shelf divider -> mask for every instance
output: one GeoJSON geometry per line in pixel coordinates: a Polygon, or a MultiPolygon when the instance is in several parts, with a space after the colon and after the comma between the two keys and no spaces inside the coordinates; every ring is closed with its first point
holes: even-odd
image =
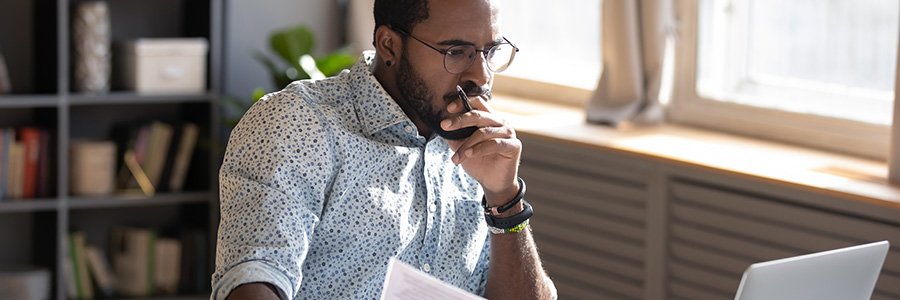
{"type": "Polygon", "coordinates": [[[211,197],[210,192],[204,191],[196,192],[170,193],[163,193],[157,194],[151,197],[147,197],[140,193],[132,194],[123,194],[106,196],[88,197],[69,197],[68,206],[70,210],[82,209],[111,208],[139,206],[146,206],[165,205],[195,203],[206,203],[210,201],[211,197]]]}
{"type": "Polygon", "coordinates": [[[206,92],[199,94],[140,94],[135,92],[117,91],[104,94],[84,94],[76,93],[70,94],[68,98],[70,105],[95,105],[118,104],[141,104],[164,103],[178,103],[201,102],[208,102],[213,100],[212,93],[206,92]]]}

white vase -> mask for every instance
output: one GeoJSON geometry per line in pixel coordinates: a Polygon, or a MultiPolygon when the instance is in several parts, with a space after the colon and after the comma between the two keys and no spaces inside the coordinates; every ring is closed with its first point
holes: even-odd
{"type": "Polygon", "coordinates": [[[106,2],[100,1],[78,2],[72,20],[73,24],[74,84],[74,90],[78,92],[101,93],[110,91],[111,53],[110,46],[110,25],[109,10],[106,2]]]}

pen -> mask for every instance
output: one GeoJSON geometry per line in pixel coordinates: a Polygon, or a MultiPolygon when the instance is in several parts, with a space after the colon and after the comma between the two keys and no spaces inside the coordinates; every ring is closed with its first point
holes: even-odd
{"type": "Polygon", "coordinates": [[[462,103],[466,110],[466,112],[472,111],[473,110],[470,104],[467,96],[463,89],[458,85],[457,84],[457,89],[458,95],[462,103]]]}

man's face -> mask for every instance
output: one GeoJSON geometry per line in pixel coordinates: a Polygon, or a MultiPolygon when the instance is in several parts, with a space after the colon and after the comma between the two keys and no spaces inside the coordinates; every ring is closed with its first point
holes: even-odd
{"type": "MultiPolygon", "coordinates": [[[[468,138],[477,128],[471,127],[448,132],[440,128],[440,122],[452,116],[445,110],[449,103],[458,99],[456,85],[461,86],[469,95],[470,101],[488,101],[494,76],[486,67],[483,56],[477,57],[471,67],[460,74],[451,74],[445,70],[443,62],[445,56],[410,37],[407,37],[398,66],[396,80],[401,95],[416,113],[422,122],[435,133],[446,139],[458,140],[468,138]]],[[[486,0],[470,0],[460,1],[430,0],[430,17],[416,26],[411,34],[439,49],[444,50],[453,45],[462,44],[472,44],[478,49],[488,49],[501,39],[499,28],[499,7],[486,0]]]]}

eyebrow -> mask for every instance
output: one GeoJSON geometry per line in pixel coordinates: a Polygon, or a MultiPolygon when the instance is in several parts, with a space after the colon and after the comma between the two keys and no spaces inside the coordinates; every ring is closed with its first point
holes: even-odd
{"type": "MultiPolygon", "coordinates": [[[[476,45],[473,43],[468,41],[457,39],[452,39],[448,40],[445,40],[437,43],[437,45],[449,46],[464,45],[476,45]]],[[[498,45],[504,42],[504,37],[500,37],[495,40],[485,45],[487,49],[488,48],[498,45]]]]}

